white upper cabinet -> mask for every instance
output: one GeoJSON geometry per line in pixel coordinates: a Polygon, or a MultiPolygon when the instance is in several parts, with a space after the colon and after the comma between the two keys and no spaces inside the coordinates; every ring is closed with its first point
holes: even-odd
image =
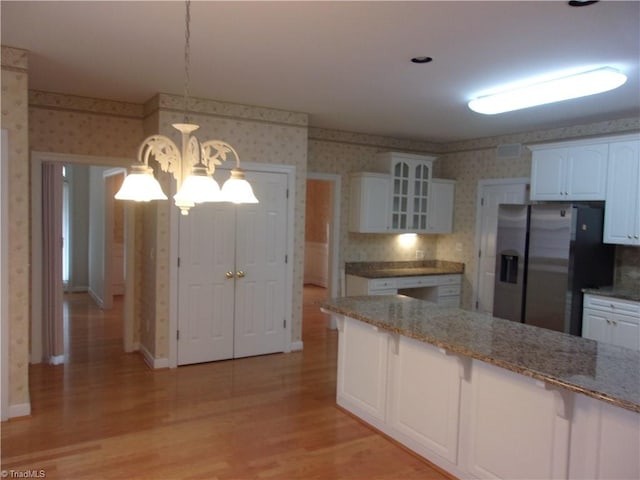
{"type": "Polygon", "coordinates": [[[627,141],[611,143],[609,150],[609,159],[607,179],[607,189],[605,209],[604,243],[610,243],[632,245],[640,245],[640,139],[627,141]]]}
{"type": "Polygon", "coordinates": [[[428,214],[428,233],[451,233],[453,229],[454,195],[455,191],[455,181],[451,180],[437,179],[432,179],[431,186],[428,214]]]}
{"type": "Polygon", "coordinates": [[[349,221],[349,231],[363,233],[387,233],[389,229],[389,206],[391,177],[387,174],[363,172],[350,174],[349,221]]]}
{"type": "Polygon", "coordinates": [[[539,145],[528,147],[533,151],[531,177],[531,200],[558,200],[562,201],[587,200],[605,200],[608,150],[609,146],[607,142],[586,144],[582,142],[568,142],[559,144],[539,145]]]}
{"type": "Polygon", "coordinates": [[[428,219],[430,195],[430,185],[432,177],[433,163],[435,157],[392,152],[379,153],[379,166],[390,168],[391,178],[391,195],[390,232],[406,232],[429,233],[428,219]]]}

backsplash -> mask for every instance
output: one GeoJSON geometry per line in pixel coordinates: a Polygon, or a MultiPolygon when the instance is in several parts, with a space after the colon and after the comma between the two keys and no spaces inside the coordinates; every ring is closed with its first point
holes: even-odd
{"type": "Polygon", "coordinates": [[[640,247],[622,246],[617,246],[616,249],[615,286],[619,288],[635,291],[640,291],[640,247]]]}

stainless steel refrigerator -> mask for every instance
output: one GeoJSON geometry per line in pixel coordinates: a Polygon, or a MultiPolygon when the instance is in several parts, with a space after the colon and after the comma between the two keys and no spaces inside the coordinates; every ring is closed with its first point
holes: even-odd
{"type": "Polygon", "coordinates": [[[613,284],[614,260],[614,245],[602,244],[604,211],[602,206],[561,203],[533,205],[499,205],[498,220],[494,300],[493,316],[581,336],[582,324],[582,289],[609,285],[613,284]]]}

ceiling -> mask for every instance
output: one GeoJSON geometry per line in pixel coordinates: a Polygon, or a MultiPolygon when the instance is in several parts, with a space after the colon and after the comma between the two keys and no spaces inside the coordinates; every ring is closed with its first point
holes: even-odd
{"type": "MultiPolygon", "coordinates": [[[[445,142],[558,127],[640,115],[640,1],[604,1],[575,9],[564,1],[330,2],[228,2],[194,1],[191,6],[191,96],[308,113],[310,126],[438,142],[445,142]],[[470,111],[466,104],[471,98],[496,87],[555,72],[593,68],[606,65],[621,69],[630,79],[616,91],[489,117],[470,111]],[[434,58],[430,64],[414,64],[409,59],[424,55],[434,58]]],[[[2,44],[29,50],[29,89],[140,103],[159,92],[182,94],[184,74],[184,2],[15,1],[1,1],[2,44]]]]}

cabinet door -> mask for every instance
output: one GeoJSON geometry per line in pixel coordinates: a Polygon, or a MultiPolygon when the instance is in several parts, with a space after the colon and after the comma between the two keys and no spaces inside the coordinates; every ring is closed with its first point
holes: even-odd
{"type": "Polygon", "coordinates": [[[428,219],[428,208],[430,201],[430,192],[429,192],[431,173],[431,163],[419,163],[413,166],[413,173],[412,177],[413,183],[411,213],[411,222],[410,229],[413,231],[427,231],[428,227],[427,221],[428,219]]]}
{"type": "Polygon", "coordinates": [[[395,431],[392,435],[411,448],[429,458],[429,452],[434,452],[453,463],[457,462],[457,444],[459,420],[460,390],[459,365],[456,357],[443,354],[436,347],[400,336],[397,354],[390,355],[392,385],[390,386],[389,423],[395,431]]]}
{"type": "Polygon", "coordinates": [[[630,316],[615,314],[610,314],[611,343],[620,346],[636,350],[640,350],[640,334],[639,319],[630,316]]]}
{"type": "Polygon", "coordinates": [[[389,175],[364,173],[350,177],[349,223],[349,231],[363,233],[384,233],[388,231],[389,209],[389,189],[390,179],[389,175]]]}
{"type": "Polygon", "coordinates": [[[569,150],[569,156],[567,164],[566,181],[566,200],[605,200],[607,166],[608,144],[598,144],[579,147],[574,147],[569,150]]]}
{"type": "Polygon", "coordinates": [[[386,418],[386,394],[388,347],[388,335],[375,327],[346,317],[339,334],[338,353],[337,403],[378,427],[386,418]]]}
{"type": "Polygon", "coordinates": [[[530,196],[531,200],[562,200],[566,199],[566,186],[565,182],[569,148],[559,148],[546,150],[534,151],[532,158],[531,185],[531,192],[530,196]]]}
{"type": "Polygon", "coordinates": [[[584,309],[583,314],[582,337],[604,342],[610,342],[609,319],[609,314],[605,312],[602,312],[589,309],[584,309]]]}
{"type": "Polygon", "coordinates": [[[455,182],[434,179],[431,182],[428,218],[428,229],[429,233],[451,233],[453,229],[454,194],[455,186],[455,182]]]}
{"type": "Polygon", "coordinates": [[[391,230],[407,230],[409,220],[410,176],[410,164],[406,161],[395,161],[392,167],[393,176],[392,195],[391,218],[391,230]]]}
{"type": "Polygon", "coordinates": [[[609,153],[605,210],[604,242],[608,243],[632,245],[640,245],[640,142],[636,141],[611,143],[609,153]]]}

